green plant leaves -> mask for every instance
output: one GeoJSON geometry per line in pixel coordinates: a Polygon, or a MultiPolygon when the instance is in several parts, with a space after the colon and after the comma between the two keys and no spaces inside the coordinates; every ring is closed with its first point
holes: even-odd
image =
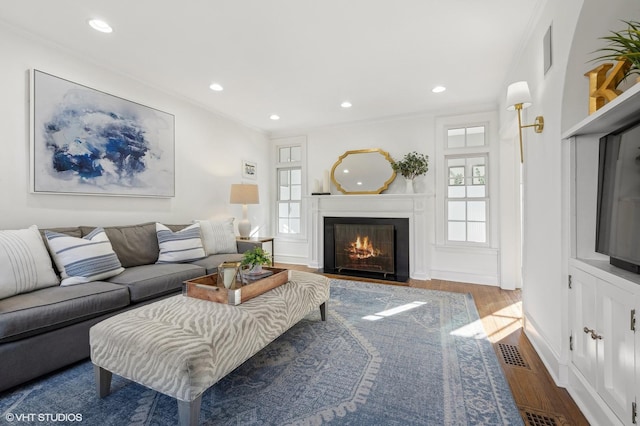
{"type": "Polygon", "coordinates": [[[428,156],[424,154],[420,154],[414,151],[406,154],[402,160],[392,162],[392,168],[395,172],[401,174],[404,178],[413,179],[418,176],[424,175],[428,170],[428,156]]]}
{"type": "Polygon", "coordinates": [[[260,247],[257,246],[245,252],[243,258],[241,262],[242,265],[267,265],[271,264],[271,255],[260,247]]]}
{"type": "Polygon", "coordinates": [[[626,29],[619,31],[610,31],[611,35],[599,38],[608,42],[606,46],[595,51],[602,54],[591,61],[611,60],[610,61],[626,60],[632,65],[625,74],[624,79],[632,74],[640,74],[640,22],[632,21],[621,21],[628,25],[626,29]]]}

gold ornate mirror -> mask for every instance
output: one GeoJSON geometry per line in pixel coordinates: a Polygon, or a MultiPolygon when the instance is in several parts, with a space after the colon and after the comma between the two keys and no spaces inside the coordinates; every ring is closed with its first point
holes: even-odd
{"type": "Polygon", "coordinates": [[[336,187],[344,194],[378,194],[387,189],[389,184],[395,179],[396,175],[391,166],[392,159],[387,152],[377,148],[372,149],[368,149],[348,151],[341,156],[334,165],[331,172],[331,178],[336,187]]]}

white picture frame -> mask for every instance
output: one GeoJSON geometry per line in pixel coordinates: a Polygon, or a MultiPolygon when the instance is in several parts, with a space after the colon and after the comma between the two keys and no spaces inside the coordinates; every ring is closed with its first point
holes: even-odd
{"type": "Polygon", "coordinates": [[[242,160],[242,178],[245,179],[256,180],[257,178],[257,163],[255,162],[250,161],[246,160],[242,160]]]}
{"type": "Polygon", "coordinates": [[[175,197],[175,117],[171,114],[73,82],[33,68],[30,73],[31,92],[30,143],[31,158],[30,189],[32,193],[47,194],[125,196],[166,198],[175,197]]]}

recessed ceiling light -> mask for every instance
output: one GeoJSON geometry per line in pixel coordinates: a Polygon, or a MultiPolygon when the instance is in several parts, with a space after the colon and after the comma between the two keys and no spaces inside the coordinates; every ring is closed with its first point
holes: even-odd
{"type": "Polygon", "coordinates": [[[358,185],[360,186],[364,184],[360,181],[358,181],[357,184],[358,185]]]}
{"type": "Polygon", "coordinates": [[[280,118],[281,117],[276,114],[271,114],[269,118],[272,120],[279,120],[280,118]]]}
{"type": "Polygon", "coordinates": [[[113,30],[111,26],[105,22],[101,20],[97,19],[93,19],[89,20],[89,25],[94,29],[101,32],[106,33],[111,33],[113,30]]]}
{"type": "Polygon", "coordinates": [[[216,91],[222,91],[225,89],[218,83],[212,83],[209,87],[211,90],[216,91]]]}
{"type": "Polygon", "coordinates": [[[440,93],[445,91],[446,89],[446,87],[442,86],[435,86],[432,90],[433,93],[440,93]]]}
{"type": "Polygon", "coordinates": [[[344,168],[343,173],[348,174],[349,173],[349,169],[345,169],[344,168]]]}
{"type": "Polygon", "coordinates": [[[351,108],[352,106],[351,102],[347,101],[345,101],[341,103],[341,107],[344,108],[351,108]]]}

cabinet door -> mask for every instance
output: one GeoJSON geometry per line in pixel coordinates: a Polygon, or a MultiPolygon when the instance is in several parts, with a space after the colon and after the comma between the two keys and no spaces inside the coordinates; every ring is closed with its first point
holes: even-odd
{"type": "Polygon", "coordinates": [[[596,278],[578,269],[572,268],[570,272],[572,276],[572,288],[569,293],[570,303],[570,321],[573,339],[572,361],[575,366],[589,383],[596,389],[596,350],[597,346],[595,342],[591,337],[590,332],[585,333],[584,329],[592,330],[596,328],[596,286],[597,282],[596,278]]]}
{"type": "Polygon", "coordinates": [[[606,282],[599,280],[597,290],[597,309],[598,323],[596,331],[597,336],[598,378],[597,392],[621,420],[626,421],[631,419],[632,402],[634,401],[635,355],[634,333],[631,329],[631,311],[635,305],[634,295],[606,282]]]}

